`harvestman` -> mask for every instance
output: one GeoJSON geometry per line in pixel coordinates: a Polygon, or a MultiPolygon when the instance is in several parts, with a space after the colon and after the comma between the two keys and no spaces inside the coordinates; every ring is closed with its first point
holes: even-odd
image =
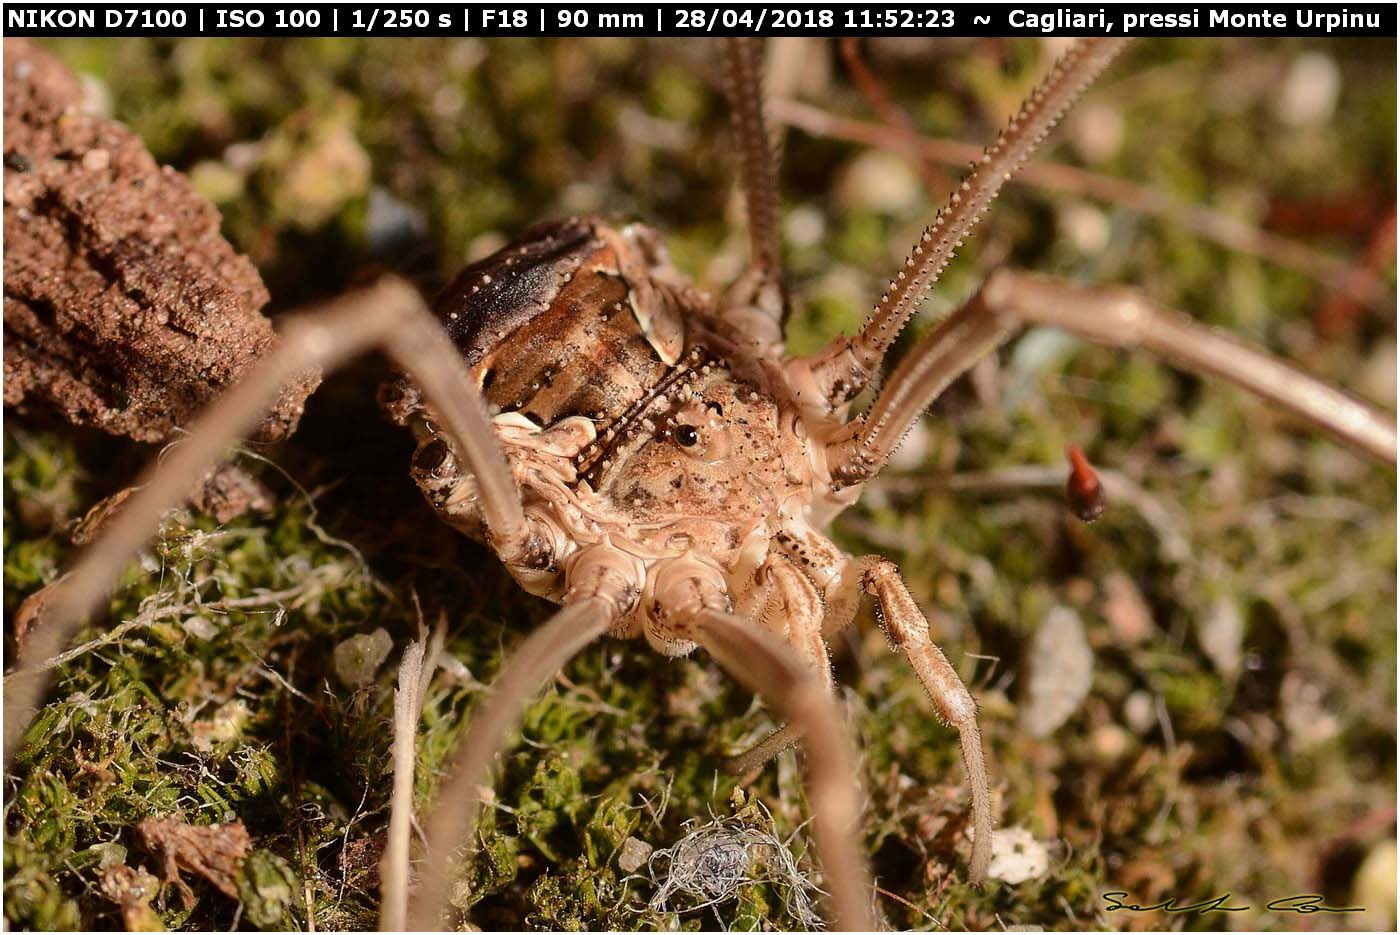
{"type": "Polygon", "coordinates": [[[900,362],[866,413],[848,419],[849,402],[879,374],[892,343],[999,190],[1124,44],[1124,40],[1081,40],[1057,62],[939,211],[857,335],[837,338],[813,356],[788,358],[782,349],[786,301],[780,261],[776,160],[765,127],[756,40],[725,41],[725,63],[749,221],[751,266],[715,303],[683,281],[648,228],[574,219],[538,228],[512,247],[464,272],[430,312],[414,289],[394,278],[287,320],[277,349],[199,419],[186,440],[146,472],[137,492],[57,588],[6,689],[6,762],[43,697],[46,661],[64,647],[170,508],[256,422],[284,380],[309,366],[329,368],[378,347],[408,376],[385,393],[387,408],[420,437],[412,474],[444,519],[487,542],[524,587],[564,606],[524,642],[475,714],[433,815],[411,927],[442,924],[451,856],[474,837],[480,784],[528,699],[578,651],[604,635],[641,636],[669,656],[703,647],[736,677],[767,696],[789,723],[744,760],[750,767],[802,738],[818,848],[838,928],[872,929],[871,882],[857,845],[858,779],[834,695],[825,639],[852,622],[862,594],[871,596],[891,645],[906,656],[943,719],[958,730],[972,801],[972,881],[985,879],[994,824],[974,700],[937,645],[894,563],[877,556],[848,557],[820,532],[880,470],[920,414],[953,380],[1027,324],[1053,325],[1099,343],[1154,352],[1183,368],[1237,383],[1388,465],[1397,462],[1394,418],[1260,351],[1124,290],[1083,288],[1034,274],[1000,269],[900,362]],[[607,387],[580,406],[581,381],[556,366],[564,347],[542,356],[521,337],[580,336],[596,341],[633,384],[607,387]],[[508,385],[517,367],[545,377],[524,387],[508,385]]]}

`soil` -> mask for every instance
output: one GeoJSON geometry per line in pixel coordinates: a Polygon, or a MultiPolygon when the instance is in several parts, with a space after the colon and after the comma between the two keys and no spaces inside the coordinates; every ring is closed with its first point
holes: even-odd
{"type": "MultiPolygon", "coordinates": [[[[9,407],[58,410],[68,421],[147,442],[167,441],[270,349],[277,337],[261,310],[270,298],[256,269],[219,234],[220,214],[173,168],[159,166],[137,136],[118,123],[85,111],[82,83],[57,60],[27,41],[6,40],[4,74],[4,402],[9,407]]],[[[320,375],[308,372],[286,387],[253,437],[265,442],[293,432],[320,375]]]]}

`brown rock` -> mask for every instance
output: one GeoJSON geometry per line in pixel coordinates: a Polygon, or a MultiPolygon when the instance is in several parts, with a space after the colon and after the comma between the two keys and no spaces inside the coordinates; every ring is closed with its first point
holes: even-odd
{"type": "MultiPolygon", "coordinates": [[[[277,336],[260,310],[269,299],[256,269],[220,236],[218,211],[198,195],[182,174],[157,164],[138,138],[120,124],[82,111],[80,82],[58,61],[28,41],[7,39],[4,46],[4,400],[7,407],[56,409],[70,421],[148,442],[166,441],[271,349],[277,336]]],[[[320,375],[307,372],[285,388],[254,436],[265,441],[292,432],[320,375]]]]}

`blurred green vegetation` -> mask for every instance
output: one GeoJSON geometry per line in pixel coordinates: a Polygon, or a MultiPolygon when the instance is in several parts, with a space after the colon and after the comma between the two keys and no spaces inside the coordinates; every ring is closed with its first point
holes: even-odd
{"type": "MultiPolygon", "coordinates": [[[[851,551],[882,551],[901,565],[945,649],[978,695],[1004,827],[1023,826],[1048,847],[1049,869],[1027,883],[967,887],[957,744],[870,622],[835,647],[869,800],[865,835],[892,927],[1303,928],[1311,916],[1261,911],[1271,899],[1310,891],[1368,911],[1325,920],[1358,929],[1394,927],[1396,479],[1239,392],[1178,373],[1155,361],[1034,331],[941,401],[891,473],[835,526],[851,551]],[[1053,606],[1076,611],[1095,659],[1089,695],[1060,729],[1035,739],[1020,724],[1028,672],[1055,661],[1027,651],[1053,606]],[[1052,490],[950,491],[946,478],[1019,465],[1060,465],[1068,441],[1141,489],[1090,528],[1073,521],[1052,490]],[[1107,913],[1101,894],[1118,889],[1142,903],[1230,894],[1251,912],[1224,914],[1107,913]]],[[[380,419],[373,398],[384,365],[365,360],[326,381],[294,440],[244,461],[280,493],[277,511],[226,525],[176,514],[113,598],[104,626],[130,625],[64,666],[6,786],[5,913],[11,928],[120,927],[121,915],[98,888],[103,867],[143,863],[129,828],[145,814],[179,814],[196,824],[242,819],[255,842],[237,903],[198,883],[192,908],[167,889],[155,906],[168,927],[367,928],[377,923],[377,861],[387,823],[394,654],[367,685],[351,689],[335,674],[334,647],[382,626],[399,648],[444,613],[451,659],[429,688],[418,744],[417,806],[424,808],[461,728],[507,653],[551,608],[519,591],[489,553],[439,524],[406,477],[410,441],[380,419]]],[[[713,289],[745,256],[711,48],[702,42],[75,40],[50,44],[121,118],[222,208],[226,233],[264,272],[278,313],[395,268],[430,287],[545,216],[589,211],[646,220],[662,230],[680,266],[713,289]]],[[[703,659],[662,662],[643,645],[610,642],[585,652],[532,708],[504,763],[459,904],[480,928],[779,928],[796,924],[771,881],[706,909],[649,905],[656,886],[617,864],[626,838],[669,848],[694,824],[733,814],[803,848],[807,812],[793,754],[780,758],[737,805],[721,763],[771,727],[766,711],[703,659]]],[[[1136,44],[1057,134],[1045,157],[1134,181],[1344,257],[1358,256],[1395,203],[1395,42],[1244,42],[1184,40],[1136,44]]],[[[1361,308],[1336,338],[1320,339],[1313,324],[1332,288],[1123,205],[1011,185],[927,305],[924,322],[957,303],[997,261],[1090,282],[1125,283],[1395,407],[1395,307],[1361,308]]],[[[798,351],[856,324],[940,200],[899,156],[788,131],[783,185],[798,351]]],[[[37,420],[5,419],[5,616],[73,557],[67,524],[129,481],[153,452],[37,420]]],[[[866,45],[869,62],[923,133],[986,142],[1049,62],[1046,43],[903,39],[866,45]]],[[[797,46],[796,97],[839,114],[873,120],[829,42],[797,46]]],[[[1377,271],[1394,296],[1394,264],[1377,271]]]]}

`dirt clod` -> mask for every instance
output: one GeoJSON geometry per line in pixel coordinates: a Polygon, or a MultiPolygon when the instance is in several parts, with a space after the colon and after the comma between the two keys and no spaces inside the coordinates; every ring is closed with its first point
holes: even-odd
{"type": "MultiPolygon", "coordinates": [[[[219,234],[219,211],[197,194],[182,173],[158,165],[139,139],[120,124],[83,111],[81,82],[59,62],[25,40],[4,41],[4,402],[20,409],[55,409],[71,422],[149,442],[166,441],[271,349],[277,337],[261,310],[269,298],[257,270],[219,234]]],[[[307,372],[286,386],[254,436],[265,441],[283,437],[293,431],[320,376],[307,372]]]]}
{"type": "Polygon", "coordinates": [[[147,871],[124,864],[115,864],[104,869],[99,877],[102,894],[120,907],[124,926],[127,931],[160,931],[165,930],[159,918],[150,905],[151,900],[158,894],[159,881],[147,871]]]}
{"type": "Polygon", "coordinates": [[[248,513],[267,513],[272,509],[274,497],[271,491],[254,476],[234,464],[223,464],[212,470],[186,501],[198,512],[214,517],[221,524],[248,513]]]}
{"type": "Polygon", "coordinates": [[[250,837],[241,822],[194,827],[179,819],[147,818],[135,826],[139,846],[161,862],[161,875],[163,883],[174,884],[187,907],[193,905],[194,893],[181,876],[182,872],[192,873],[204,879],[229,898],[238,899],[237,877],[251,845],[250,837]]]}

